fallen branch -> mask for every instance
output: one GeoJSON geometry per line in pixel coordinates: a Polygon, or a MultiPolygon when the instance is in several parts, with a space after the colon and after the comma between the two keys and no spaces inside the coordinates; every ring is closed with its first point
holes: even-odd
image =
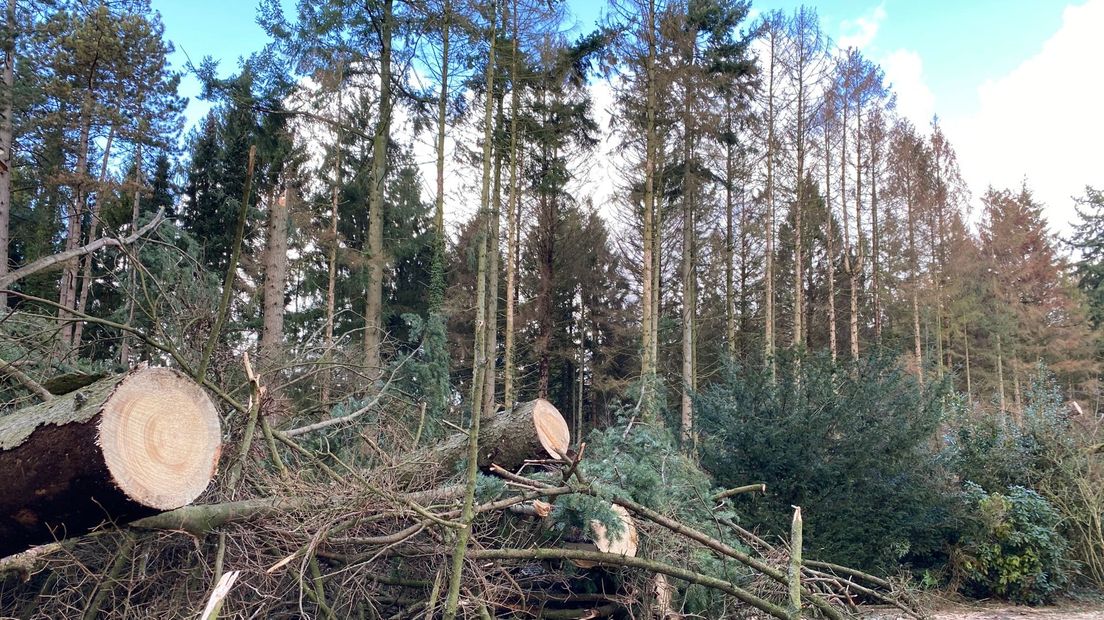
{"type": "Polygon", "coordinates": [[[109,237],[101,237],[83,246],[41,258],[18,269],[12,271],[0,277],[0,289],[6,289],[14,283],[33,274],[59,266],[70,260],[92,253],[106,247],[120,247],[132,244],[159,226],[165,219],[164,210],[160,209],[151,221],[130,235],[121,239],[109,237]]]}
{"type": "Polygon", "coordinates": [[[48,401],[53,399],[54,395],[44,387],[14,365],[5,360],[0,359],[0,374],[10,377],[34,394],[43,402],[48,401]]]}
{"type": "Polygon", "coordinates": [[[766,494],[766,485],[761,483],[755,484],[746,485],[726,490],[722,492],[715,494],[712,498],[713,501],[718,502],[726,498],[745,493],[757,491],[766,494]]]}
{"type": "Polygon", "coordinates": [[[797,616],[778,606],[726,581],[662,562],[640,558],[585,550],[548,548],[518,549],[469,549],[466,556],[474,560],[579,560],[593,562],[597,564],[621,566],[641,569],[670,576],[693,584],[700,585],[723,592],[780,620],[795,620],[797,616]]]}

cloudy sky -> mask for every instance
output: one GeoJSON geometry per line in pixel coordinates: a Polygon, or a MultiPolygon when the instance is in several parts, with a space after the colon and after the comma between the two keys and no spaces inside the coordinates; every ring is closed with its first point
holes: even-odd
{"type": "MultiPolygon", "coordinates": [[[[898,96],[898,109],[921,128],[937,113],[958,152],[964,174],[976,201],[987,186],[1016,187],[1025,179],[1045,206],[1053,230],[1065,233],[1074,217],[1072,196],[1081,195],[1086,184],[1104,186],[1104,121],[1100,114],[1104,100],[1104,0],[931,0],[923,2],[912,0],[827,0],[814,3],[826,31],[840,46],[856,46],[882,65],[898,96]]],[[[222,59],[225,70],[234,69],[238,58],[262,47],[266,38],[255,22],[255,4],[247,1],[209,0],[153,0],[153,6],[163,14],[167,37],[176,44],[175,66],[209,55],[222,59]]],[[[581,31],[601,17],[603,1],[570,0],[581,31]]],[[[753,3],[753,11],[793,10],[801,0],[762,0],[753,3]]],[[[203,102],[192,101],[188,118],[199,119],[208,108],[203,102]]],[[[187,81],[185,94],[195,95],[195,81],[187,81]]]]}

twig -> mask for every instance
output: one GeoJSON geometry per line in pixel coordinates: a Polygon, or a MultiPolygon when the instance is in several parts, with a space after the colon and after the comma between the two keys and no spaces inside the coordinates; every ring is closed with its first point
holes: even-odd
{"type": "Polygon", "coordinates": [[[240,206],[230,259],[225,276],[219,307],[205,348],[197,372],[197,376],[205,376],[214,349],[221,335],[221,332],[227,318],[242,246],[252,189],[256,151],[256,145],[250,145],[242,202],[240,206]]]}
{"type": "Polygon", "coordinates": [[[333,426],[350,422],[363,415],[375,407],[386,393],[388,388],[401,368],[414,354],[413,352],[401,360],[392,371],[387,381],[370,403],[351,413],[337,418],[332,418],[304,426],[282,432],[287,437],[294,437],[333,426]]]}

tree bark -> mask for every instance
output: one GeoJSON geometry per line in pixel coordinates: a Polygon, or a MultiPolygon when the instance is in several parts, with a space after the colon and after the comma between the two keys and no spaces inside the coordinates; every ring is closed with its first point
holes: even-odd
{"type": "Polygon", "coordinates": [[[517,299],[517,270],[518,266],[519,228],[518,206],[520,192],[517,179],[519,150],[517,136],[518,128],[519,98],[518,55],[519,20],[517,0],[511,2],[511,18],[512,30],[510,79],[511,97],[510,141],[509,152],[510,162],[509,179],[510,191],[507,209],[507,237],[504,354],[504,371],[503,376],[504,386],[503,401],[506,407],[511,407],[515,399],[514,377],[515,333],[515,310],[517,299]]]}
{"type": "Polygon", "coordinates": [[[211,480],[218,460],[221,437],[218,412],[204,390],[177,371],[165,368],[153,368],[112,376],[78,390],[0,418],[0,470],[10,474],[0,478],[0,556],[60,538],[84,534],[106,520],[128,520],[183,506],[198,497],[211,480]]]}
{"type": "Polygon", "coordinates": [[[657,368],[653,352],[655,348],[653,343],[657,340],[653,315],[656,311],[655,275],[658,270],[658,260],[654,251],[656,231],[655,224],[655,184],[657,150],[656,111],[657,104],[656,69],[656,13],[655,0],[648,0],[642,31],[647,47],[644,72],[646,94],[645,111],[645,145],[642,248],[642,345],[641,349],[642,365],[641,369],[642,389],[641,397],[642,409],[647,419],[654,419],[653,392],[657,368]]]}
{"type": "Polygon", "coordinates": [[[445,144],[447,121],[447,106],[449,95],[450,32],[452,13],[451,0],[444,0],[441,17],[441,51],[440,90],[437,103],[436,154],[435,238],[433,261],[431,276],[430,307],[431,312],[440,312],[444,299],[447,282],[445,275],[446,246],[444,222],[445,162],[445,144]]]}
{"type": "MultiPolygon", "coordinates": [[[[0,103],[0,278],[6,275],[9,269],[9,234],[11,199],[12,159],[13,124],[14,72],[16,27],[15,16],[16,0],[9,0],[6,4],[6,31],[3,42],[2,103],[0,103]]],[[[0,292],[0,311],[7,309],[7,295],[0,292]]]]}
{"type": "Polygon", "coordinates": [[[366,300],[365,350],[366,356],[365,363],[367,375],[372,380],[379,378],[382,372],[381,363],[383,289],[382,285],[386,256],[383,244],[383,231],[384,187],[388,170],[387,161],[387,148],[389,140],[392,109],[391,92],[391,64],[393,17],[393,0],[384,0],[383,5],[383,17],[379,26],[381,48],[380,55],[380,94],[379,117],[373,139],[369,202],[368,258],[369,278],[366,300]]]}
{"type": "MultiPolygon", "coordinates": [[[[478,431],[479,449],[476,464],[480,470],[488,470],[493,463],[509,471],[516,471],[527,459],[558,458],[566,456],[570,443],[570,432],[566,421],[558,410],[548,401],[539,399],[522,403],[483,422],[478,431]]],[[[466,433],[457,433],[435,445],[421,450],[402,463],[390,469],[390,473],[399,481],[419,489],[455,475],[457,467],[467,458],[469,437],[466,433]]]]}
{"type": "MultiPolygon", "coordinates": [[[[825,181],[825,204],[827,233],[826,238],[826,259],[828,274],[827,281],[828,295],[828,332],[830,353],[833,363],[838,359],[838,347],[836,329],[837,322],[836,311],[835,264],[833,229],[833,215],[831,199],[831,159],[830,136],[830,120],[825,122],[824,133],[825,181]]],[[[826,102],[826,106],[831,104],[826,102]]]]}
{"type": "Polygon", "coordinates": [[[284,195],[271,201],[268,218],[264,262],[265,267],[263,297],[263,321],[260,345],[262,367],[271,366],[283,340],[285,303],[284,298],[287,280],[288,218],[298,199],[296,180],[287,179],[284,195]]]}
{"type": "MultiPolygon", "coordinates": [[[[331,189],[331,211],[330,215],[327,263],[328,272],[323,342],[324,340],[323,362],[328,364],[332,358],[333,352],[335,312],[336,308],[336,286],[339,239],[338,227],[339,219],[340,194],[342,189],[343,165],[343,119],[342,90],[344,82],[344,61],[339,58],[337,69],[337,103],[335,131],[334,179],[331,189]]],[[[330,399],[330,391],[333,380],[333,369],[328,367],[323,370],[321,378],[320,398],[322,406],[328,406],[330,399]]]]}
{"type": "MultiPolygon", "coordinates": [[[[88,144],[91,127],[92,108],[94,103],[92,91],[88,89],[85,93],[79,118],[79,132],[72,204],[66,218],[66,232],[65,251],[70,251],[80,246],[81,234],[81,221],[84,214],[86,197],[84,183],[88,161],[88,144]]],[[[76,298],[76,281],[79,262],[75,257],[64,262],[59,294],[59,306],[73,310],[76,298]]],[[[61,355],[66,356],[72,344],[73,328],[72,322],[63,322],[59,335],[61,348],[61,355]]],[[[72,317],[72,313],[59,309],[58,318],[63,321],[72,317]]]]}
{"type": "MultiPolygon", "coordinates": [[[[100,214],[100,209],[106,181],[109,160],[116,130],[113,124],[109,131],[105,144],[100,174],[96,188],[96,196],[90,208],[90,220],[89,241],[94,241],[99,234],[100,214]]],[[[81,267],[80,291],[76,307],[77,313],[83,315],[86,309],[91,287],[93,282],[91,273],[93,257],[90,253],[83,257],[81,267]]],[[[85,322],[79,321],[73,324],[72,346],[77,350],[80,346],[85,322]]]]}
{"type": "Polygon", "coordinates": [[[773,162],[775,154],[774,144],[775,140],[775,77],[777,61],[777,38],[780,34],[775,30],[769,34],[769,56],[770,62],[768,71],[767,104],[766,186],[765,190],[767,205],[765,258],[764,329],[764,360],[769,364],[774,378],[776,372],[775,351],[774,262],[774,234],[775,206],[774,169],[773,162]]]}

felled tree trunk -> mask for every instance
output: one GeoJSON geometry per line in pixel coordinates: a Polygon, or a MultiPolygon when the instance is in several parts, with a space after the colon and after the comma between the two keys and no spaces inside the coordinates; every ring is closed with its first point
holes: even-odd
{"type": "Polygon", "coordinates": [[[213,477],[221,445],[219,419],[215,406],[202,388],[179,372],[164,368],[151,368],[109,377],[52,400],[0,417],[0,558],[37,544],[86,533],[104,521],[125,521],[184,506],[199,496],[213,477]]]}
{"type": "MultiPolygon", "coordinates": [[[[481,421],[479,436],[479,468],[486,470],[494,463],[510,471],[518,469],[526,460],[546,458],[568,458],[570,435],[567,423],[554,405],[542,399],[517,404],[513,409],[481,421]]],[[[447,478],[458,472],[458,466],[467,457],[468,441],[466,433],[458,433],[435,445],[421,451],[392,470],[401,482],[427,484],[447,478]]]]}

